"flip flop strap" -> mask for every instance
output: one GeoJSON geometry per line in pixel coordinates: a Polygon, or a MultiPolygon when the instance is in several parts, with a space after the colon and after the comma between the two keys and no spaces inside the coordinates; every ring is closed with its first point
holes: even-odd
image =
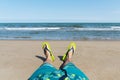
{"type": "Polygon", "coordinates": [[[71,48],[67,51],[66,57],[67,56],[69,51],[72,50],[73,50],[72,53],[73,55],[74,53],[74,48],[73,47],[71,48]]]}
{"type": "Polygon", "coordinates": [[[52,56],[51,52],[47,47],[45,44],[44,52],[46,52],[46,49],[50,54],[50,56],[52,56]]]}

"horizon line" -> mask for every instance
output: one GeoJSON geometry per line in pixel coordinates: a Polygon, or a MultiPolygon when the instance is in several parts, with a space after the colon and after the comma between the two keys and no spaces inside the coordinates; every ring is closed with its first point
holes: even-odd
{"type": "Polygon", "coordinates": [[[1,23],[120,23],[120,22],[73,22],[75,21],[71,22],[60,22],[62,21],[58,22],[54,21],[56,22],[0,22],[1,23]]]}

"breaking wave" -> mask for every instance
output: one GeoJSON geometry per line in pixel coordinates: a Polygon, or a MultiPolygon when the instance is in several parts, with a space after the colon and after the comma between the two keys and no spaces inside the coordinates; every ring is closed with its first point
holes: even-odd
{"type": "Polygon", "coordinates": [[[58,30],[62,28],[56,27],[46,27],[34,28],[24,27],[26,28],[17,27],[19,28],[10,27],[6,27],[4,28],[0,28],[0,30],[4,30],[13,31],[43,31],[48,30],[46,31],[58,30]]]}

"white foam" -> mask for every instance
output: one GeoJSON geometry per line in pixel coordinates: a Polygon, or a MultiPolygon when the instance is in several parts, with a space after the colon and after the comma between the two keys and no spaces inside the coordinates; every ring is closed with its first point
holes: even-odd
{"type": "Polygon", "coordinates": [[[76,30],[77,31],[120,31],[120,27],[114,26],[113,26],[109,28],[74,28],[70,29],[68,26],[69,29],[64,28],[62,27],[63,28],[57,27],[33,27],[35,28],[31,27],[23,27],[25,28],[21,27],[17,27],[19,28],[15,27],[17,28],[13,27],[8,27],[0,28],[0,30],[4,30],[13,31],[52,31],[59,30],[72,31],[76,30]]]}
{"type": "Polygon", "coordinates": [[[85,31],[120,31],[120,28],[114,28],[116,27],[112,28],[114,27],[110,28],[74,28],[74,30],[85,31]]]}
{"type": "Polygon", "coordinates": [[[38,31],[49,30],[59,30],[61,28],[57,27],[47,27],[35,28],[27,28],[29,27],[23,28],[16,28],[10,27],[12,28],[7,27],[3,28],[6,30],[13,31],[17,31],[17,30],[21,31],[25,30],[23,31],[32,31],[30,30],[34,31],[38,31]]]}
{"type": "Polygon", "coordinates": [[[112,26],[111,28],[114,30],[120,30],[120,26],[112,26]]]}

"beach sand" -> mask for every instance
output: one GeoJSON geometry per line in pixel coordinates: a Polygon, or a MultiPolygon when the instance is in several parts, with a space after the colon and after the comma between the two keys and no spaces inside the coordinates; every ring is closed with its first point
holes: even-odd
{"type": "MultiPolygon", "coordinates": [[[[75,41],[77,45],[76,53],[74,54],[73,59],[73,63],[75,63],[77,67],[78,67],[88,76],[90,80],[120,80],[120,41],[75,41]]],[[[41,43],[44,41],[18,41],[14,40],[14,41],[5,40],[1,40],[0,43],[0,80],[27,80],[30,76],[43,62],[44,57],[45,57],[41,48],[41,43]]],[[[48,41],[51,45],[53,51],[56,58],[55,62],[53,63],[58,69],[62,62],[59,57],[60,57],[66,52],[66,48],[71,41],[48,41]]]]}

